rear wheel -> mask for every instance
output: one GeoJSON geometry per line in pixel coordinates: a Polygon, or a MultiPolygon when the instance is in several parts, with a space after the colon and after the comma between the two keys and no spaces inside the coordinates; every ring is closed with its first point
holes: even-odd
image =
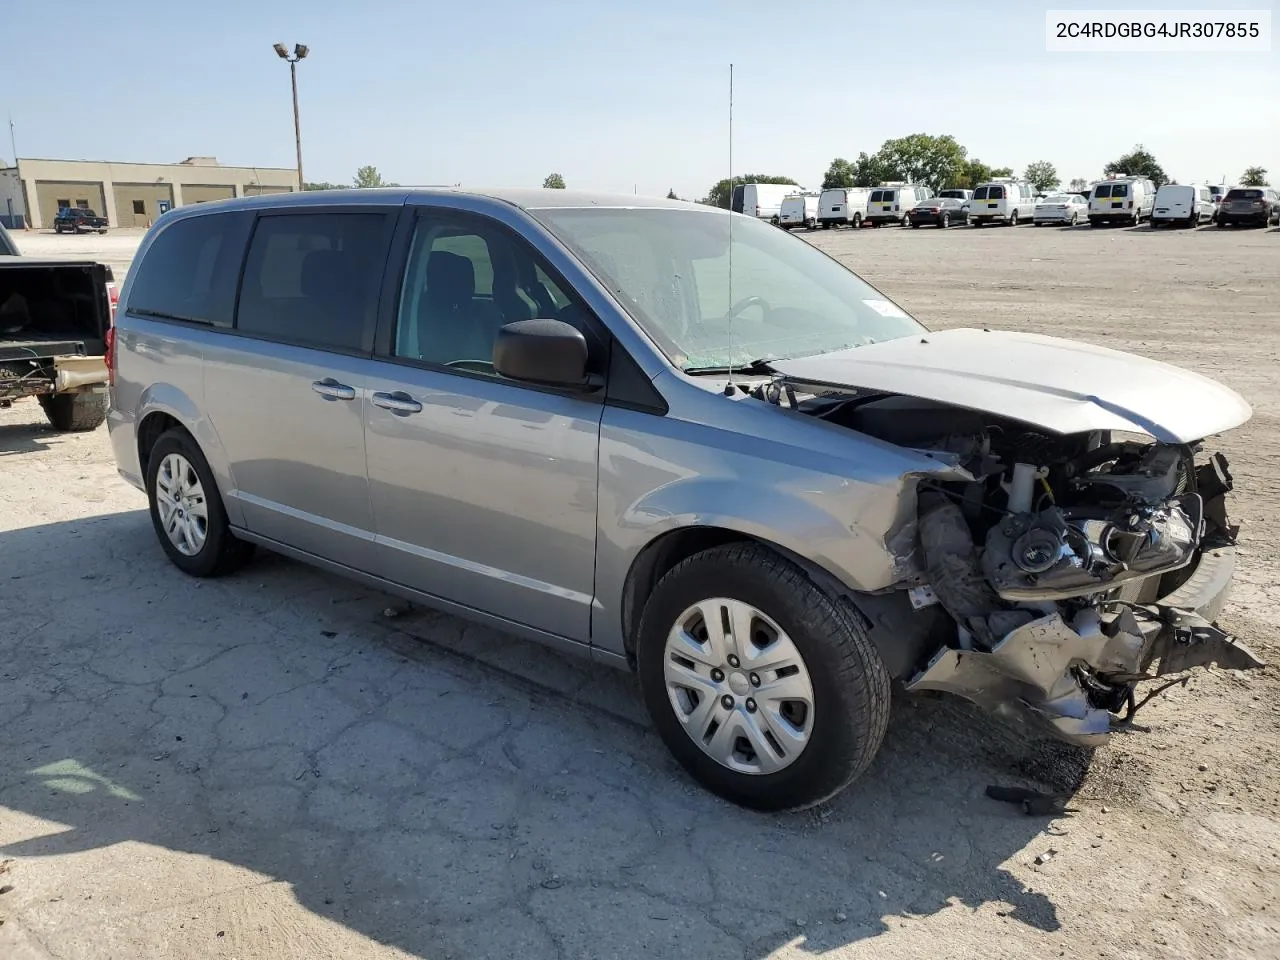
{"type": "Polygon", "coordinates": [[[920,224],[916,222],[913,222],[910,224],[912,228],[918,229],[920,226],[920,224]]]}
{"type": "Polygon", "coordinates": [[[1071,212],[1069,219],[1069,226],[1073,227],[1077,225],[1078,219],[1078,212],[1071,212]]]}
{"type": "Polygon", "coordinates": [[[949,227],[950,223],[950,218],[949,214],[945,213],[941,216],[940,224],[940,228],[945,229],[949,227]]]}
{"type": "Polygon", "coordinates": [[[1017,227],[1019,224],[1018,212],[1015,209],[1011,214],[1009,220],[1009,225],[1012,227],[1017,227]]]}
{"type": "Polygon", "coordinates": [[[108,409],[108,397],[106,393],[66,393],[68,394],[43,395],[39,396],[39,402],[48,420],[56,430],[69,432],[84,432],[94,430],[103,423],[106,418],[108,409]]]}
{"type": "Polygon", "coordinates": [[[234,537],[230,530],[225,510],[209,465],[195,441],[184,430],[172,429],[163,434],[152,448],[148,459],[146,486],[153,525],[162,547],[172,562],[185,573],[198,577],[212,577],[228,573],[242,566],[253,554],[253,546],[234,537]]]}
{"type": "Polygon", "coordinates": [[[862,224],[862,218],[860,214],[855,214],[852,224],[853,228],[857,229],[861,228],[862,224]]]}
{"type": "Polygon", "coordinates": [[[708,789],[733,802],[765,811],[809,807],[840,791],[870,764],[884,735],[889,715],[890,687],[888,671],[853,610],[818,589],[800,568],[759,544],[741,543],[706,550],[682,562],[663,577],[643,610],[637,648],[639,678],[646,706],[665,744],[690,775],[708,789]]]}

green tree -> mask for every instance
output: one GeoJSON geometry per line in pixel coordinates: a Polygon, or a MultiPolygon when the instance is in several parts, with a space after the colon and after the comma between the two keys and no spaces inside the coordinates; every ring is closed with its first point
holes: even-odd
{"type": "Polygon", "coordinates": [[[304,182],[302,187],[303,191],[314,191],[340,189],[344,189],[344,185],[327,182],[304,182]]]}
{"type": "Polygon", "coordinates": [[[1052,163],[1047,161],[1037,161],[1027,165],[1023,175],[1024,179],[1030,182],[1039,191],[1044,192],[1058,185],[1060,181],[1056,169],[1052,163]]]}
{"type": "Polygon", "coordinates": [[[1089,188],[1089,183],[1086,179],[1077,177],[1071,180],[1069,186],[1071,192],[1076,193],[1082,193],[1089,188]]]}
{"type": "Polygon", "coordinates": [[[1267,169],[1259,166],[1251,166],[1245,170],[1240,179],[1240,185],[1248,187],[1260,187],[1269,185],[1267,169]]]}
{"type": "Polygon", "coordinates": [[[558,173],[551,173],[543,181],[543,188],[548,189],[566,189],[566,184],[562,175],[558,173]]]}
{"type": "Polygon", "coordinates": [[[853,164],[854,180],[853,186],[864,187],[872,187],[886,181],[902,179],[902,175],[897,171],[887,168],[880,153],[870,156],[866,152],[861,152],[853,164]]]}
{"type": "Polygon", "coordinates": [[[748,174],[743,176],[723,179],[719,181],[710,188],[706,197],[699,201],[704,204],[728,209],[731,205],[733,188],[735,186],[750,183],[759,183],[797,185],[795,180],[784,176],[752,174],[748,174]]]}
{"type": "Polygon", "coordinates": [[[674,188],[670,188],[667,195],[667,199],[672,200],[678,200],[680,199],[674,190],[674,188]]]}
{"type": "Polygon", "coordinates": [[[352,183],[357,188],[395,187],[400,185],[385,180],[375,166],[367,165],[358,168],[352,183]]]}
{"type": "Polygon", "coordinates": [[[1149,178],[1158,187],[1170,181],[1170,179],[1151,153],[1139,143],[1128,153],[1107,164],[1104,168],[1104,173],[1124,173],[1132,176],[1149,178]]]}
{"type": "Polygon", "coordinates": [[[966,162],[956,183],[960,186],[969,189],[975,189],[978,185],[991,179],[992,172],[990,167],[978,159],[974,158],[966,162]]]}
{"type": "Polygon", "coordinates": [[[854,165],[845,159],[837,157],[831,163],[822,182],[822,189],[837,188],[846,188],[856,186],[857,172],[854,165]]]}
{"type": "Polygon", "coordinates": [[[901,179],[939,189],[959,179],[964,169],[967,151],[950,135],[935,136],[922,133],[885,141],[878,153],[882,166],[901,174],[901,179]]]}
{"type": "Polygon", "coordinates": [[[1013,169],[1010,167],[1000,167],[990,169],[990,179],[996,179],[1009,178],[1013,176],[1013,169]]]}

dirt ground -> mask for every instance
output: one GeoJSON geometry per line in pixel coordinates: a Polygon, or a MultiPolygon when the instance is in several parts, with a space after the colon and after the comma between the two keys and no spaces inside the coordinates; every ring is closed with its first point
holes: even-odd
{"type": "MultiPolygon", "coordinates": [[[[31,401],[0,412],[0,958],[476,958],[741,957],[1224,958],[1280,957],[1280,683],[1273,667],[1258,673],[1204,672],[1145,709],[1141,726],[1093,753],[1030,741],[955,700],[899,698],[884,749],[866,776],[831,803],[799,816],[765,817],[730,807],[692,786],[649,729],[630,679],[425,610],[387,618],[387,598],[270,555],[226,581],[185,579],[162,557],[139,494],[117,478],[104,432],[55,436],[31,401]],[[1031,818],[983,796],[990,783],[1072,789],[1071,814],[1031,818]]],[[[821,232],[809,236],[933,326],[985,325],[1081,338],[1188,366],[1236,387],[1254,404],[1254,419],[1217,443],[1232,461],[1243,547],[1236,592],[1222,623],[1271,663],[1280,662],[1280,501],[1271,485],[1280,472],[1280,232],[1060,229],[821,232]]],[[[24,253],[101,256],[121,270],[137,238],[121,232],[102,238],[18,234],[24,253]]]]}

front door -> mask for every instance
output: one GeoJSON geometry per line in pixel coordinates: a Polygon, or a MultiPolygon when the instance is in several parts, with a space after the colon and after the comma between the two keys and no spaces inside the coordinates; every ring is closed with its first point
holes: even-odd
{"type": "Polygon", "coordinates": [[[564,319],[581,327],[595,346],[592,363],[604,372],[593,321],[525,241],[492,219],[426,208],[416,216],[392,338],[367,386],[366,447],[370,492],[377,529],[377,570],[385,579],[528,626],[582,642],[588,641],[594,580],[598,446],[602,406],[598,398],[537,389],[498,378],[491,364],[495,337],[502,324],[532,318],[564,319]]]}
{"type": "Polygon", "coordinates": [[[373,525],[365,466],[364,403],[379,291],[395,212],[363,207],[359,212],[294,212],[259,216],[247,254],[235,325],[238,336],[222,337],[204,356],[205,406],[229,461],[234,487],[229,496],[240,505],[247,530],[272,540],[365,571],[372,563],[373,525]]]}

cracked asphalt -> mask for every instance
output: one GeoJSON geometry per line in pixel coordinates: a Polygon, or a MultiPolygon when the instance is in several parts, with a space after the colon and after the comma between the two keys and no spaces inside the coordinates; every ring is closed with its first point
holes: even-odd
{"type": "MultiPolygon", "coordinates": [[[[159,960],[163,958],[719,958],[1094,957],[1111,959],[1280,956],[1276,676],[1209,673],[1148,711],[1151,734],[1123,736],[1095,754],[1034,742],[951,699],[898,699],[883,751],[866,776],[831,803],[797,816],[763,816],[732,807],[693,786],[651,732],[630,677],[426,610],[393,608],[391,599],[267,553],[224,581],[191,581],[172,568],[155,542],[142,495],[117,479],[104,433],[56,436],[27,401],[0,413],[0,957],[4,960],[159,960]],[[1073,814],[1031,818],[983,795],[989,783],[1073,790],[1073,814]]],[[[1247,597],[1235,628],[1275,660],[1276,616],[1247,597]]],[[[936,252],[922,233],[885,237],[883,271],[909,244],[936,252]]],[[[1275,554],[1257,543],[1245,579],[1270,584],[1275,554]]],[[[1275,387],[1251,390],[1273,445],[1275,387]]],[[[985,231],[965,242],[1004,244],[1010,232],[985,231]]],[[[1273,462],[1276,446],[1240,445],[1273,462]]],[[[880,240],[844,234],[823,244],[880,240]]]]}

